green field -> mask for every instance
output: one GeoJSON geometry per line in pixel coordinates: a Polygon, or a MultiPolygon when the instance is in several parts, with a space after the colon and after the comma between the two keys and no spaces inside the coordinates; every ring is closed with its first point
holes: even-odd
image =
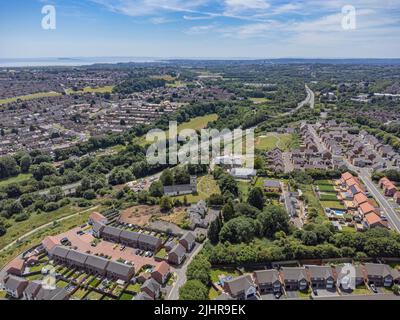
{"type": "Polygon", "coordinates": [[[20,96],[9,98],[4,99],[0,99],[0,105],[15,102],[19,101],[17,100],[25,101],[37,99],[47,97],[61,96],[61,93],[55,92],[41,92],[43,93],[38,93],[20,96]]]}
{"type": "MultiPolygon", "coordinates": [[[[186,196],[188,203],[196,203],[201,200],[206,200],[210,195],[215,194],[220,194],[221,192],[217,183],[213,178],[211,175],[206,175],[204,176],[203,176],[198,179],[197,190],[197,194],[193,195],[194,194],[190,194],[186,195],[186,196]]],[[[172,197],[172,199],[178,199],[183,202],[185,196],[181,195],[183,196],[180,196],[172,197]]]]}
{"type": "Polygon", "coordinates": [[[103,86],[105,87],[100,87],[94,88],[90,87],[86,87],[81,90],[75,91],[72,89],[66,89],[66,93],[69,94],[74,94],[93,93],[111,93],[114,87],[115,86],[103,86]]]}
{"type": "Polygon", "coordinates": [[[255,148],[259,150],[266,151],[276,148],[276,147],[281,149],[282,151],[286,151],[291,149],[296,141],[294,135],[288,134],[273,134],[275,135],[271,135],[261,136],[257,137],[255,143],[255,148]]]}
{"type": "Polygon", "coordinates": [[[269,102],[270,100],[266,98],[249,98],[249,100],[253,102],[255,104],[261,104],[269,102]]]}
{"type": "MultiPolygon", "coordinates": [[[[178,135],[182,130],[187,129],[200,130],[206,128],[209,122],[210,122],[214,121],[218,119],[218,115],[216,114],[212,114],[208,115],[194,118],[191,120],[187,122],[182,123],[178,125],[178,135]]],[[[152,142],[147,142],[145,136],[139,138],[137,142],[142,145],[144,145],[152,142]]],[[[166,136],[168,139],[169,133],[168,135],[168,131],[165,131],[166,136]]]]}
{"type": "Polygon", "coordinates": [[[9,185],[9,184],[18,183],[29,180],[32,176],[31,174],[19,174],[18,176],[9,178],[8,179],[0,180],[0,187],[3,187],[9,185]]]}

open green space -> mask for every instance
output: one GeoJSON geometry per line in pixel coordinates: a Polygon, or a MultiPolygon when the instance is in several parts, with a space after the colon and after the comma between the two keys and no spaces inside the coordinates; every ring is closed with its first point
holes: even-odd
{"type": "Polygon", "coordinates": [[[259,150],[266,151],[276,148],[278,148],[282,150],[283,151],[287,151],[293,148],[296,143],[296,138],[294,135],[290,134],[267,134],[269,135],[261,136],[257,137],[255,143],[255,148],[259,150]]]}
{"type": "Polygon", "coordinates": [[[120,296],[119,300],[132,300],[134,296],[135,295],[125,292],[120,296]]]}
{"type": "Polygon", "coordinates": [[[105,86],[103,87],[98,87],[94,88],[90,87],[86,87],[80,90],[76,91],[75,91],[72,89],[66,89],[66,93],[69,94],[73,94],[92,93],[111,93],[114,87],[115,86],[105,86]]]}
{"type": "Polygon", "coordinates": [[[0,180],[0,187],[2,187],[6,186],[10,184],[14,184],[22,182],[29,180],[32,176],[31,174],[20,174],[17,176],[2,180],[0,180]]]}
{"type": "Polygon", "coordinates": [[[55,92],[43,92],[41,93],[37,93],[26,95],[9,98],[4,99],[0,99],[0,105],[19,101],[25,101],[43,98],[48,97],[61,96],[61,93],[55,92]]]}
{"type": "MultiPolygon", "coordinates": [[[[218,119],[218,115],[216,114],[209,114],[211,115],[207,115],[194,118],[187,122],[186,122],[179,124],[177,129],[178,133],[179,134],[182,130],[187,129],[199,130],[203,129],[207,127],[208,123],[214,121],[218,119]]],[[[145,136],[138,138],[138,143],[144,145],[152,142],[147,142],[145,136]]],[[[168,131],[165,131],[166,139],[169,136],[168,131]]]]}
{"type": "Polygon", "coordinates": [[[323,185],[318,185],[319,190],[322,192],[335,192],[334,186],[333,185],[329,185],[321,184],[323,185]]]}
{"type": "Polygon", "coordinates": [[[129,284],[126,289],[127,291],[139,293],[140,291],[141,285],[138,283],[134,283],[136,284],[129,284]]]}
{"type": "Polygon", "coordinates": [[[270,100],[266,98],[249,98],[249,100],[253,102],[255,104],[261,104],[269,102],[270,100]]]}

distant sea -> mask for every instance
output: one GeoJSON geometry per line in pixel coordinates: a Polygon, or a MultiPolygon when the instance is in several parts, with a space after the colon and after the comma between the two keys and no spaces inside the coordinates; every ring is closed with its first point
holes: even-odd
{"type": "Polygon", "coordinates": [[[136,57],[84,57],[64,58],[22,58],[8,59],[0,58],[0,67],[32,67],[55,66],[80,66],[96,64],[100,63],[102,64],[106,63],[110,64],[121,63],[127,63],[131,62],[138,63],[143,63],[156,62],[157,60],[156,58],[136,57]]]}
{"type": "Polygon", "coordinates": [[[180,58],[171,58],[133,57],[76,57],[70,58],[59,57],[57,58],[6,58],[8,59],[0,58],[0,67],[12,68],[13,67],[35,67],[58,66],[83,66],[97,64],[137,63],[178,62],[182,63],[189,62],[191,63],[195,61],[200,62],[227,63],[232,63],[251,64],[255,63],[286,64],[355,64],[388,65],[400,65],[400,59],[330,59],[308,58],[279,58],[275,59],[255,58],[180,58]]]}

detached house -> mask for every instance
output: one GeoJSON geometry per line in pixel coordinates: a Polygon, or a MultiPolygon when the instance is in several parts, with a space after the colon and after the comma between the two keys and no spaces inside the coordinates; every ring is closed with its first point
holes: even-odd
{"type": "Polygon", "coordinates": [[[13,275],[10,275],[5,278],[4,286],[6,293],[14,298],[18,299],[22,297],[24,291],[28,285],[29,283],[26,279],[18,277],[13,275]]]}
{"type": "Polygon", "coordinates": [[[373,284],[376,286],[380,287],[385,286],[383,287],[388,287],[392,286],[393,282],[393,278],[392,271],[389,265],[384,264],[366,263],[365,264],[365,270],[367,278],[369,284],[373,284]]]}
{"type": "Polygon", "coordinates": [[[305,268],[303,267],[283,267],[281,273],[281,277],[284,283],[286,290],[299,290],[303,291],[307,289],[308,287],[308,276],[305,268]]]}
{"type": "Polygon", "coordinates": [[[182,244],[178,243],[168,254],[168,262],[175,265],[179,265],[182,263],[186,256],[186,252],[185,248],[182,244]]]}
{"type": "Polygon", "coordinates": [[[254,279],[259,291],[261,294],[268,293],[274,293],[281,292],[282,288],[282,285],[280,280],[279,273],[277,270],[273,269],[271,270],[267,270],[255,271],[253,275],[254,279]]]}
{"type": "Polygon", "coordinates": [[[250,298],[255,297],[257,292],[256,285],[254,284],[252,279],[250,275],[244,275],[238,277],[231,280],[225,281],[223,286],[225,291],[232,297],[239,300],[246,300],[250,298]]]}
{"type": "Polygon", "coordinates": [[[394,196],[394,200],[395,200],[397,204],[400,204],[400,191],[396,192],[394,196]]]}
{"type": "Polygon", "coordinates": [[[162,263],[159,263],[152,273],[151,275],[153,279],[155,279],[158,283],[163,284],[165,284],[170,274],[170,268],[169,264],[164,261],[160,262],[162,263]]]}
{"type": "Polygon", "coordinates": [[[160,285],[157,281],[152,278],[149,278],[141,287],[141,291],[145,293],[151,297],[153,299],[157,299],[160,295],[161,286],[160,285]]]}
{"type": "Polygon", "coordinates": [[[195,244],[195,237],[193,233],[192,232],[188,232],[180,238],[179,243],[185,248],[187,252],[189,252],[194,248],[195,244]]]}
{"type": "Polygon", "coordinates": [[[312,287],[318,289],[333,289],[335,286],[336,279],[335,278],[332,267],[328,266],[316,266],[312,265],[314,266],[308,266],[306,267],[309,274],[309,276],[310,282],[312,287]]]}

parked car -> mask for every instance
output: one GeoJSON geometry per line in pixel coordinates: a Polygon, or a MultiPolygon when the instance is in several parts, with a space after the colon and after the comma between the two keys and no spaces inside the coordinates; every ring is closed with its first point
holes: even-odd
{"type": "Polygon", "coordinates": [[[138,248],[135,252],[136,255],[139,255],[141,250],[139,249],[138,248]]]}
{"type": "Polygon", "coordinates": [[[371,283],[373,284],[370,284],[370,286],[371,290],[375,293],[378,293],[378,291],[375,285],[376,284],[371,283]]]}
{"type": "Polygon", "coordinates": [[[282,292],[276,292],[278,293],[274,293],[276,294],[274,295],[276,299],[280,299],[281,295],[282,297],[282,292]]]}

